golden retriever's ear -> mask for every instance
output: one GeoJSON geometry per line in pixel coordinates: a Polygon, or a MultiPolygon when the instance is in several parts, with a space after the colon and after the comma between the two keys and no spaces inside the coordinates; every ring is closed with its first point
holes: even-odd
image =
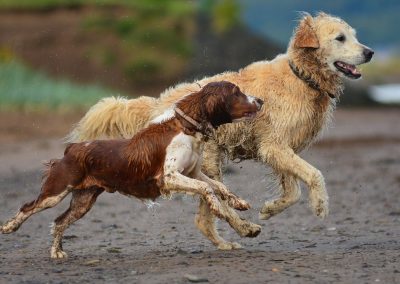
{"type": "Polygon", "coordinates": [[[313,28],[313,19],[310,15],[306,15],[300,22],[300,23],[296,30],[294,37],[294,47],[297,48],[319,48],[319,42],[316,34],[313,28]]]}

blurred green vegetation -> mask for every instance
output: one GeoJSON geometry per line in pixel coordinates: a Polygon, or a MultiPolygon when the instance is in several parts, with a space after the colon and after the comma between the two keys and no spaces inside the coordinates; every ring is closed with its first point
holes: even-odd
{"type": "Polygon", "coordinates": [[[101,87],[93,85],[87,85],[83,86],[72,83],[66,80],[55,80],[50,78],[41,72],[35,71],[14,60],[4,60],[4,52],[2,52],[0,67],[0,110],[37,111],[52,111],[71,112],[84,109],[96,103],[100,98],[116,94],[101,87]]]}
{"type": "Polygon", "coordinates": [[[374,60],[362,67],[362,73],[364,73],[364,78],[368,80],[372,84],[380,84],[391,83],[400,81],[400,56],[392,56],[386,60],[374,61],[374,60]]]}
{"type": "Polygon", "coordinates": [[[174,0],[170,1],[158,0],[0,0],[0,8],[3,9],[26,10],[45,10],[57,8],[76,8],[84,6],[119,6],[132,7],[136,8],[145,9],[151,13],[152,11],[159,10],[159,8],[170,8],[174,9],[174,11],[179,13],[183,11],[181,3],[183,4],[188,1],[180,1],[174,0]]]}
{"type": "Polygon", "coordinates": [[[201,8],[202,12],[211,16],[210,18],[212,22],[212,26],[215,32],[220,33],[227,32],[236,25],[241,24],[241,6],[239,5],[237,0],[217,0],[219,1],[211,0],[199,1],[202,3],[201,8]]]}

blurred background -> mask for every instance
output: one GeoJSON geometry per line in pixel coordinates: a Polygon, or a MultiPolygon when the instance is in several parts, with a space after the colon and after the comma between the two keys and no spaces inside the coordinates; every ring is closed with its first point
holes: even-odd
{"type": "Polygon", "coordinates": [[[376,103],[395,103],[400,101],[399,88],[396,84],[400,82],[400,35],[397,31],[400,2],[395,0],[375,1],[340,0],[336,1],[303,1],[289,0],[271,1],[253,0],[187,1],[173,0],[169,1],[153,0],[0,0],[0,110],[5,111],[59,111],[63,112],[82,111],[104,96],[117,95],[133,97],[140,95],[157,96],[165,88],[179,82],[228,70],[236,70],[256,60],[271,59],[277,54],[284,51],[297,21],[299,10],[314,13],[322,11],[340,16],[357,29],[359,40],[376,50],[374,61],[363,68],[364,79],[351,85],[342,99],[341,105],[372,105],[376,103]]]}
{"type": "Polygon", "coordinates": [[[207,0],[195,1],[173,0],[168,1],[158,0],[0,0],[0,140],[12,141],[34,137],[63,137],[91,105],[106,96],[124,96],[133,98],[142,95],[157,96],[166,88],[180,82],[229,70],[237,70],[256,60],[271,59],[285,50],[302,10],[313,14],[322,11],[339,16],[344,19],[357,30],[359,40],[374,49],[376,53],[371,63],[362,66],[363,79],[346,83],[346,90],[339,103],[340,107],[364,107],[397,106],[400,102],[400,35],[397,31],[400,2],[395,0],[376,1],[372,0],[305,1],[291,0],[268,1],[256,0],[207,0]]]}

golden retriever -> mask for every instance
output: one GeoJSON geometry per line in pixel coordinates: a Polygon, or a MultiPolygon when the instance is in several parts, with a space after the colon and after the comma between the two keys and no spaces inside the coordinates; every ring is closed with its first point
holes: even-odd
{"type": "MultiPolygon", "coordinates": [[[[298,181],[302,181],[308,186],[310,204],[314,214],[322,218],[328,215],[328,199],[323,176],[320,171],[298,156],[300,152],[311,144],[328,122],[337,100],[343,91],[343,78],[358,79],[361,75],[356,66],[370,61],[374,52],[357,41],[355,30],[339,18],[321,12],[314,17],[304,13],[296,28],[288,46],[287,53],[279,55],[271,61],[261,61],[253,63],[236,72],[226,72],[191,83],[180,84],[167,90],[157,99],[146,97],[130,100],[119,98],[105,98],[90,109],[69,136],[71,143],[103,137],[130,137],[145,126],[154,118],[169,108],[189,91],[194,91],[212,81],[226,80],[238,85],[242,91],[262,99],[266,103],[254,121],[220,127],[213,138],[205,146],[203,169],[210,178],[221,179],[221,166],[225,153],[231,159],[253,159],[261,161],[269,165],[280,180],[281,196],[274,200],[266,201],[260,213],[260,218],[265,220],[277,214],[297,202],[301,193],[298,181]]],[[[199,212],[196,218],[196,224],[200,230],[222,248],[235,248],[219,236],[216,230],[213,217],[204,200],[201,198],[199,212]]],[[[259,226],[241,219],[228,205],[224,207],[230,215],[228,219],[231,226],[242,236],[255,236],[254,232],[259,231],[259,226]]]]}

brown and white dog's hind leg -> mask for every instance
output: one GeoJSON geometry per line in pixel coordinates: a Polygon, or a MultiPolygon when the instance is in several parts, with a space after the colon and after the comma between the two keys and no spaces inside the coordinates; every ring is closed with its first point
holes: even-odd
{"type": "Polygon", "coordinates": [[[70,173],[66,170],[66,166],[61,160],[53,160],[48,164],[49,168],[47,173],[47,177],[42,186],[41,192],[37,199],[31,202],[24,204],[14,218],[13,218],[8,221],[0,228],[0,232],[5,233],[11,233],[16,231],[21,225],[25,221],[32,215],[45,209],[53,207],[63,200],[68,193],[73,189],[71,181],[78,179],[80,177],[75,173],[70,173]]]}
{"type": "Polygon", "coordinates": [[[0,227],[0,232],[4,234],[8,234],[17,231],[20,226],[32,215],[46,209],[53,207],[63,200],[67,194],[73,189],[67,186],[64,190],[54,195],[46,195],[43,191],[36,200],[27,203],[23,205],[15,216],[0,227]]]}
{"type": "Polygon", "coordinates": [[[70,206],[63,214],[56,218],[54,225],[52,229],[52,234],[54,238],[50,253],[52,258],[64,258],[68,256],[62,249],[62,239],[64,231],[73,223],[81,218],[91,209],[97,198],[104,190],[100,188],[96,187],[91,187],[91,188],[73,191],[70,206]]]}
{"type": "Polygon", "coordinates": [[[259,215],[260,219],[266,220],[275,215],[283,211],[287,208],[296,203],[300,199],[301,193],[300,186],[298,180],[294,176],[287,174],[283,174],[281,177],[280,184],[282,192],[281,196],[277,199],[265,202],[265,203],[259,215]]]}

